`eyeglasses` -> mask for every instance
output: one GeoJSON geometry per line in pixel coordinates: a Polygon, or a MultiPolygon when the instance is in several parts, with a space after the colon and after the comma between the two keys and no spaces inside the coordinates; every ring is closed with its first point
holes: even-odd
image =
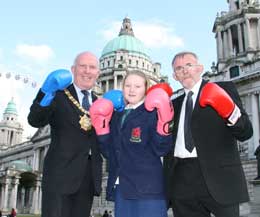
{"type": "Polygon", "coordinates": [[[179,66],[174,69],[175,74],[177,74],[177,75],[182,73],[185,69],[188,70],[192,69],[194,67],[198,66],[198,64],[194,64],[188,63],[187,64],[183,66],[179,66]]]}

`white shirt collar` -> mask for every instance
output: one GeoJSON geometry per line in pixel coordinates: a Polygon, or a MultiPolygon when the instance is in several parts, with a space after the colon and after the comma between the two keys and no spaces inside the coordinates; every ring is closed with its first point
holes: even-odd
{"type": "Polygon", "coordinates": [[[127,104],[125,108],[126,109],[135,109],[140,106],[140,105],[144,103],[144,99],[142,100],[136,104],[135,105],[131,105],[127,104]]]}
{"type": "MultiPolygon", "coordinates": [[[[82,105],[83,101],[84,94],[82,93],[80,88],[74,83],[73,84],[75,88],[78,99],[81,105],[82,105]]],[[[90,105],[92,104],[92,96],[91,92],[92,94],[92,89],[86,91],[89,91],[90,95],[89,93],[88,97],[90,105]]]]}
{"type": "MultiPolygon", "coordinates": [[[[81,92],[82,88],[81,90],[74,82],[73,84],[74,86],[78,96],[81,95],[85,95],[81,92]]],[[[92,91],[92,89],[88,89],[90,90],[86,90],[91,94],[88,95],[91,95],[92,91]]]]}

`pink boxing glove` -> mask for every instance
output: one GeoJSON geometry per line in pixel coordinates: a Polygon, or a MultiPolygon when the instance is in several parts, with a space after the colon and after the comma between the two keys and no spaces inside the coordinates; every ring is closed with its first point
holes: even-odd
{"type": "Polygon", "coordinates": [[[168,135],[170,134],[169,129],[170,122],[172,121],[174,113],[172,103],[169,96],[166,92],[166,91],[160,88],[157,88],[150,91],[149,92],[146,97],[144,102],[145,108],[149,111],[153,111],[156,107],[158,116],[157,128],[157,132],[162,135],[168,135]]]}
{"type": "Polygon", "coordinates": [[[240,116],[241,116],[241,114],[240,110],[233,101],[231,97],[227,94],[225,90],[216,84],[214,83],[207,83],[203,88],[200,95],[199,102],[201,107],[211,106],[223,119],[228,120],[231,125],[235,124],[240,116]]]}
{"type": "Polygon", "coordinates": [[[161,83],[158,83],[152,86],[146,91],[146,95],[151,91],[158,88],[163,89],[168,95],[170,98],[173,94],[173,91],[169,84],[165,82],[161,83]]]}
{"type": "Polygon", "coordinates": [[[95,129],[97,135],[101,135],[108,134],[110,131],[109,123],[111,119],[114,109],[113,105],[111,101],[103,98],[99,98],[101,99],[97,99],[91,106],[89,110],[90,114],[91,122],[95,129]]]}

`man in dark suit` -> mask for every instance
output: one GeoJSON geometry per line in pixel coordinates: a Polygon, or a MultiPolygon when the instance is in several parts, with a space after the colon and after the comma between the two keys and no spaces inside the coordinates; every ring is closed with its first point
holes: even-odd
{"type": "Polygon", "coordinates": [[[71,69],[74,76],[73,84],[71,84],[72,78],[71,73],[66,70],[57,70],[49,74],[37,95],[31,107],[28,117],[28,122],[34,127],[42,127],[49,124],[51,128],[51,141],[44,163],[42,186],[42,217],[76,217],[89,216],[92,205],[94,195],[99,195],[101,190],[102,158],[97,143],[95,131],[91,128],[88,110],[93,101],[97,98],[94,94],[92,90],[99,75],[98,59],[91,52],[83,52],[77,56],[71,69]]]}
{"type": "Polygon", "coordinates": [[[189,52],[177,53],[172,62],[174,80],[180,81],[186,93],[173,100],[173,104],[175,112],[173,131],[173,137],[174,147],[171,153],[164,158],[164,168],[166,180],[166,188],[169,205],[172,206],[174,217],[210,217],[211,213],[218,217],[239,217],[239,203],[249,201],[246,182],[239,155],[237,144],[237,140],[242,141],[249,139],[253,132],[251,124],[243,107],[237,91],[234,85],[230,82],[222,82],[212,83],[202,80],[201,75],[203,71],[203,67],[198,61],[196,54],[189,52]]]}

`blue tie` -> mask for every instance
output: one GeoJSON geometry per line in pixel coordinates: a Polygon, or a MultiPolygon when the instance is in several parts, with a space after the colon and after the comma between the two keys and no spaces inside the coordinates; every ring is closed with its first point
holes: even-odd
{"type": "Polygon", "coordinates": [[[88,111],[90,107],[89,98],[89,93],[90,95],[89,91],[85,90],[81,90],[81,91],[84,95],[82,102],[82,107],[86,110],[88,111]]]}
{"type": "Polygon", "coordinates": [[[193,102],[192,98],[193,92],[191,91],[189,91],[187,97],[185,112],[184,129],[184,130],[185,148],[190,152],[192,152],[193,148],[194,148],[194,144],[191,131],[191,120],[193,108],[193,102]]]}

